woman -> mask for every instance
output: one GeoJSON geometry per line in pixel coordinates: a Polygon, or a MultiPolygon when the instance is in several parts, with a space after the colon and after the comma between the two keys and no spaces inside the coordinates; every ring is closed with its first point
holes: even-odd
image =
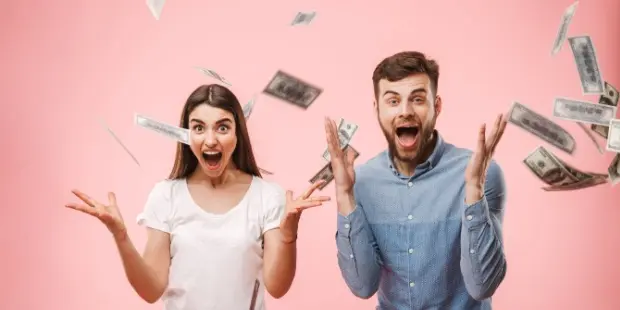
{"type": "Polygon", "coordinates": [[[320,205],[330,197],[309,197],[321,183],[313,184],[306,193],[295,200],[289,190],[285,195],[280,187],[262,179],[254,157],[240,103],[233,93],[221,85],[202,85],[189,96],[183,109],[180,126],[190,130],[190,145],[178,144],[174,166],[168,180],[160,181],[152,189],[143,212],[138,215],[138,224],[147,226],[148,240],[142,257],[136,250],[129,238],[113,193],[109,193],[109,205],[104,205],[76,190],[72,192],[86,204],[68,204],[67,207],[87,213],[100,219],[114,236],[128,280],[139,296],[151,304],[162,298],[166,310],[243,309],[264,310],[264,288],[275,298],[283,297],[291,286],[295,273],[297,228],[302,210],[320,205]]]}

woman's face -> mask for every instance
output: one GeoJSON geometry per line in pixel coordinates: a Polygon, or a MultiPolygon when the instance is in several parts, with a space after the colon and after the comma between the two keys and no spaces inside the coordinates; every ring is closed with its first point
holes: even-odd
{"type": "Polygon", "coordinates": [[[221,176],[229,163],[237,144],[236,131],[236,124],[233,114],[225,110],[213,107],[206,104],[202,104],[195,107],[193,111],[189,114],[190,148],[198,160],[199,165],[207,176],[213,178],[221,176]]]}

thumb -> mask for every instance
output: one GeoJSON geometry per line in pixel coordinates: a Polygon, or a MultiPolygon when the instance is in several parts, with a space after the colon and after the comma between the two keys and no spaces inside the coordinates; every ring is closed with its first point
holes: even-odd
{"type": "Polygon", "coordinates": [[[289,203],[292,201],[293,201],[293,192],[291,190],[287,190],[286,193],[286,202],[289,203]]]}
{"type": "Polygon", "coordinates": [[[355,152],[349,147],[347,148],[346,157],[346,162],[348,167],[350,166],[352,167],[354,163],[355,159],[355,152]]]}
{"type": "Polygon", "coordinates": [[[115,195],[113,192],[109,192],[108,194],[108,198],[110,205],[115,206],[116,208],[117,204],[117,203],[115,195]]]}

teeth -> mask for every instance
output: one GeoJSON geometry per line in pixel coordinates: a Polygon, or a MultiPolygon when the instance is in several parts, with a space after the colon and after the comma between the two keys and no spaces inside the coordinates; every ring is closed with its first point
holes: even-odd
{"type": "Polygon", "coordinates": [[[209,155],[217,155],[221,152],[203,152],[204,154],[209,155]]]}

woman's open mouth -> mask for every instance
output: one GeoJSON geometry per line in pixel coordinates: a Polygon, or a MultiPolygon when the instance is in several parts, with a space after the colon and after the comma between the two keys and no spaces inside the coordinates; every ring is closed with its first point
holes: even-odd
{"type": "Polygon", "coordinates": [[[217,170],[220,166],[221,161],[222,157],[222,153],[220,152],[216,152],[211,151],[207,152],[203,152],[203,158],[206,164],[208,170],[217,170]]]}
{"type": "Polygon", "coordinates": [[[415,147],[419,131],[418,126],[412,125],[405,125],[396,128],[396,135],[399,145],[405,149],[411,149],[415,147]]]}

